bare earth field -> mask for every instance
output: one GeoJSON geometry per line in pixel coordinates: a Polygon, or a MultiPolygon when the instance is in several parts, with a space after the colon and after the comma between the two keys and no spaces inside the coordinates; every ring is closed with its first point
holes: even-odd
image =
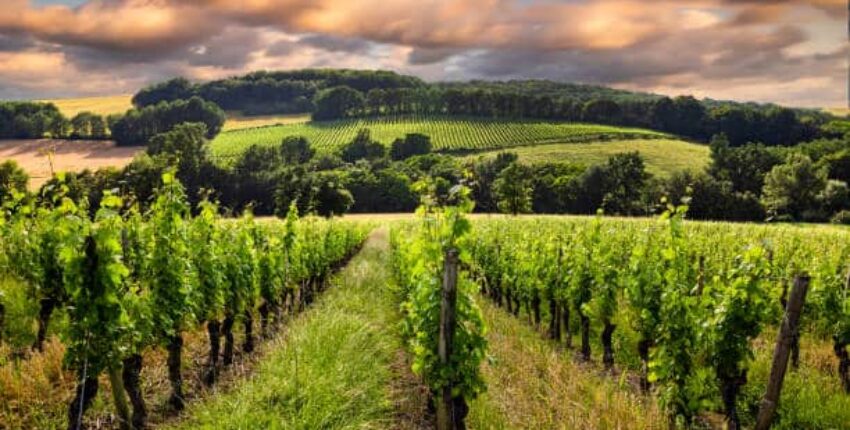
{"type": "Polygon", "coordinates": [[[41,139],[39,140],[0,140],[0,162],[10,159],[15,160],[30,176],[30,189],[37,189],[51,177],[51,171],[81,171],[87,168],[93,170],[105,167],[113,167],[120,168],[128,164],[140,149],[133,147],[116,147],[113,142],[105,141],[89,141],[41,139]],[[53,153],[53,164],[52,169],[49,153],[53,153]]]}

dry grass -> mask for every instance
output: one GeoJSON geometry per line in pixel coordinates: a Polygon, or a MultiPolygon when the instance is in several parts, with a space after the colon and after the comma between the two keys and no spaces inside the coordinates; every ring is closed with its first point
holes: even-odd
{"type": "Polygon", "coordinates": [[[551,429],[662,429],[668,427],[666,418],[654,400],[635,392],[625,373],[613,378],[596,367],[574,363],[570,354],[543,339],[539,333],[518,319],[482,299],[481,306],[490,331],[488,335],[490,360],[484,365],[483,372],[488,385],[488,391],[471,404],[470,428],[551,429]]]}
{"type": "MultiPolygon", "coordinates": [[[[43,353],[26,352],[26,356],[6,361],[0,360],[0,429],[11,428],[34,428],[40,429],[65,428],[66,422],[67,406],[74,394],[76,375],[71,371],[63,368],[62,361],[65,349],[60,340],[54,337],[47,342],[43,353]]],[[[199,329],[184,334],[183,373],[185,394],[189,404],[216,394],[229,391],[236,383],[252,372],[258,362],[276,347],[277,341],[260,342],[255,352],[247,356],[238,350],[242,343],[242,324],[234,327],[237,348],[232,367],[221,373],[219,382],[211,389],[202,383],[201,375],[208,350],[208,345],[205,330],[199,329]]],[[[155,426],[174,421],[177,417],[165,407],[170,391],[166,363],[167,354],[164,348],[150,348],[144,352],[144,364],[141,376],[142,388],[148,408],[150,425],[155,426]]],[[[91,410],[86,415],[85,421],[88,429],[114,429],[116,424],[110,386],[106,375],[101,375],[99,391],[91,410]]],[[[6,346],[0,346],[0,358],[13,355],[6,346]]]]}
{"type": "Polygon", "coordinates": [[[70,118],[81,112],[86,111],[106,116],[114,114],[122,114],[133,107],[131,100],[133,95],[117,95],[111,96],[80,98],[41,100],[44,102],[53,103],[66,117],[70,118]]]}
{"type": "Polygon", "coordinates": [[[244,116],[238,113],[228,112],[227,119],[222,131],[229,131],[252,128],[266,127],[280,125],[304,123],[310,121],[310,114],[304,114],[276,115],[254,116],[244,116]]]}
{"type": "Polygon", "coordinates": [[[825,108],[824,110],[827,112],[837,116],[845,116],[850,115],[850,108],[843,107],[841,108],[825,108]]]}
{"type": "Polygon", "coordinates": [[[113,167],[120,168],[128,164],[140,149],[136,147],[116,147],[113,142],[103,141],[90,141],[42,139],[38,140],[0,140],[0,160],[9,159],[15,160],[30,176],[30,189],[37,189],[52,177],[51,172],[56,171],[81,171],[85,169],[94,170],[107,167],[113,167]],[[54,154],[51,167],[50,153],[54,154]]]}

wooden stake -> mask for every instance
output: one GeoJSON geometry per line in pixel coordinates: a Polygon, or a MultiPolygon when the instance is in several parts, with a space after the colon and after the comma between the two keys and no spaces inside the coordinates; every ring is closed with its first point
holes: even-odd
{"type": "Polygon", "coordinates": [[[757,430],[766,430],[770,427],[778,405],[794,337],[798,330],[799,320],[811,278],[804,274],[795,277],[794,284],[788,299],[786,310],[779,333],[773,357],[773,361],[766,391],[761,403],[755,428],[757,430]]]}
{"type": "MultiPolygon", "coordinates": [[[[438,352],[440,361],[443,366],[448,365],[452,352],[452,343],[456,321],[456,311],[458,264],[458,250],[450,249],[445,253],[442,292],[438,352]]],[[[452,384],[450,383],[443,387],[440,400],[437,409],[437,430],[455,430],[455,411],[452,395],[452,384]]]]}

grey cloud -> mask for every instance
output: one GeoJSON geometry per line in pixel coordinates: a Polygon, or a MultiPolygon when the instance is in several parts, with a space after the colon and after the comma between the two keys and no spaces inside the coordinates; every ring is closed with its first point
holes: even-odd
{"type": "Polygon", "coordinates": [[[410,65],[424,65],[442,62],[450,58],[463,52],[463,50],[454,48],[423,48],[415,47],[410,53],[407,60],[410,65]]]}
{"type": "Polygon", "coordinates": [[[321,34],[312,34],[301,37],[298,42],[304,45],[331,52],[366,53],[373,47],[373,43],[362,39],[356,38],[337,37],[337,36],[321,34]]]}

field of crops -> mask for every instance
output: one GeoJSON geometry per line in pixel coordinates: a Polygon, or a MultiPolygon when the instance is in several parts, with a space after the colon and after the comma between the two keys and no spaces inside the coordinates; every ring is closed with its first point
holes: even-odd
{"type": "Polygon", "coordinates": [[[648,130],[589,124],[551,122],[538,120],[508,120],[472,118],[466,119],[435,117],[428,118],[410,117],[397,118],[365,119],[323,122],[314,122],[248,129],[221,133],[211,144],[212,152],[217,156],[227,159],[237,156],[247,147],[255,144],[266,145],[278,145],[285,136],[305,136],[320,151],[332,151],[351,141],[360,128],[370,128],[374,140],[388,145],[395,139],[410,133],[422,133],[431,137],[435,150],[477,151],[486,149],[547,143],[580,142],[645,138],[664,138],[664,134],[648,130]]]}
{"type": "Polygon", "coordinates": [[[106,116],[114,114],[124,114],[127,110],[132,108],[132,95],[118,95],[114,96],[110,96],[43,100],[45,102],[54,104],[65,117],[71,118],[81,112],[91,112],[100,115],[106,116]]]}

